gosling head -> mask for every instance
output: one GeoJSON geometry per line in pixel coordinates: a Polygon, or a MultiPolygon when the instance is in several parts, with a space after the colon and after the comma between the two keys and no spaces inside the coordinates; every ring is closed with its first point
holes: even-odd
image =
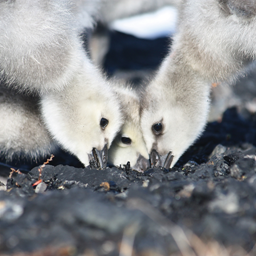
{"type": "Polygon", "coordinates": [[[147,150],[150,156],[150,161],[152,166],[161,166],[167,168],[173,167],[176,162],[185,151],[199,136],[203,130],[207,120],[208,109],[209,105],[208,94],[207,92],[196,94],[201,91],[200,87],[194,90],[188,89],[186,92],[172,88],[171,86],[167,87],[152,84],[147,88],[146,92],[143,96],[142,102],[141,119],[141,127],[144,140],[146,144],[147,150]]]}
{"type": "Polygon", "coordinates": [[[121,100],[121,105],[124,119],[123,124],[120,131],[115,138],[109,150],[109,162],[114,165],[119,166],[125,165],[129,162],[132,169],[139,171],[143,171],[149,167],[148,155],[145,143],[142,134],[140,124],[140,103],[139,92],[129,86],[124,87],[119,85],[113,88],[116,93],[121,100]]]}
{"type": "Polygon", "coordinates": [[[63,148],[77,156],[80,161],[86,166],[91,165],[94,167],[102,168],[106,167],[108,157],[107,153],[109,147],[120,128],[123,121],[119,103],[110,87],[105,84],[104,86],[93,87],[89,87],[88,84],[78,84],[67,87],[61,92],[59,94],[53,93],[42,97],[42,111],[46,125],[55,140],[57,140],[63,148]]]}

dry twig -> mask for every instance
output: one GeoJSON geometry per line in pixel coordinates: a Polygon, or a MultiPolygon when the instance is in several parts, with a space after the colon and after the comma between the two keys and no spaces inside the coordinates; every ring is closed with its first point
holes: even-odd
{"type": "Polygon", "coordinates": [[[42,182],[41,175],[42,177],[42,171],[45,166],[51,161],[53,161],[51,160],[55,157],[54,156],[52,153],[51,156],[48,160],[47,158],[47,161],[43,163],[43,166],[42,164],[38,170],[39,172],[38,182],[37,180],[32,186],[36,186],[42,182]]]}
{"type": "Polygon", "coordinates": [[[19,174],[21,174],[21,173],[18,168],[18,170],[13,169],[15,168],[10,168],[11,170],[9,177],[10,178],[12,178],[13,173],[15,172],[19,174]]]}

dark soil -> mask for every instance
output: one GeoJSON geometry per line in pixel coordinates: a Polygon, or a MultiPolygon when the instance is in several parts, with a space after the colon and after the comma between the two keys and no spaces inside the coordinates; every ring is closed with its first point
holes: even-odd
{"type": "MultiPolygon", "coordinates": [[[[209,123],[200,139],[184,154],[174,168],[169,170],[158,168],[149,169],[143,173],[132,171],[127,163],[126,168],[109,167],[103,170],[83,168],[77,160],[63,153],[57,155],[54,160],[40,169],[31,165],[20,165],[24,172],[13,172],[7,183],[7,191],[0,191],[0,249],[1,255],[125,255],[203,255],[244,255],[248,252],[252,255],[256,255],[255,246],[256,234],[256,116],[245,109],[230,108],[226,110],[223,116],[219,121],[209,123]],[[40,171],[42,183],[33,186],[38,180],[40,171]]],[[[132,43],[138,48],[145,42],[138,40],[132,43]]],[[[123,39],[124,35],[115,34],[114,40],[123,39]]],[[[108,52],[109,59],[116,52],[108,52]]],[[[18,162],[12,164],[19,168],[18,162]]],[[[111,73],[115,69],[111,66],[111,73]]],[[[136,58],[141,57],[136,53],[136,58]]]]}

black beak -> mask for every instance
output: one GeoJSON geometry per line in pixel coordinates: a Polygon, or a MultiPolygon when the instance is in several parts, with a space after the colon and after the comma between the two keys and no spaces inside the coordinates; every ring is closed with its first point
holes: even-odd
{"type": "Polygon", "coordinates": [[[102,150],[98,150],[95,148],[93,148],[91,153],[89,154],[88,155],[90,166],[91,168],[102,169],[106,168],[108,159],[108,150],[107,143],[106,143],[103,148],[102,150]]]}
{"type": "Polygon", "coordinates": [[[170,151],[166,154],[161,156],[155,149],[153,149],[150,154],[150,163],[151,167],[163,167],[167,169],[169,169],[173,160],[174,156],[173,156],[171,151],[170,151]]]}
{"type": "Polygon", "coordinates": [[[139,172],[144,172],[148,167],[149,169],[150,165],[149,159],[147,159],[141,155],[139,155],[139,156],[136,163],[132,168],[133,169],[139,172]]]}

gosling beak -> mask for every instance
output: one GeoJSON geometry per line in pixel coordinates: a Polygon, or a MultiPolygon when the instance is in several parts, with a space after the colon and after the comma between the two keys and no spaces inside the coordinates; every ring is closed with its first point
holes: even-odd
{"type": "Polygon", "coordinates": [[[153,149],[150,154],[150,163],[151,167],[163,167],[167,169],[169,169],[172,163],[174,156],[173,156],[171,151],[170,151],[166,154],[161,156],[155,149],[153,149]]]}
{"type": "Polygon", "coordinates": [[[132,168],[133,169],[139,172],[144,172],[148,167],[149,169],[150,165],[149,159],[147,159],[141,155],[139,155],[139,156],[136,163],[132,168]]]}
{"type": "Polygon", "coordinates": [[[91,153],[89,154],[88,155],[90,166],[91,168],[102,169],[106,168],[108,159],[108,148],[107,144],[109,143],[106,143],[101,151],[95,148],[93,148],[91,153]]]}

